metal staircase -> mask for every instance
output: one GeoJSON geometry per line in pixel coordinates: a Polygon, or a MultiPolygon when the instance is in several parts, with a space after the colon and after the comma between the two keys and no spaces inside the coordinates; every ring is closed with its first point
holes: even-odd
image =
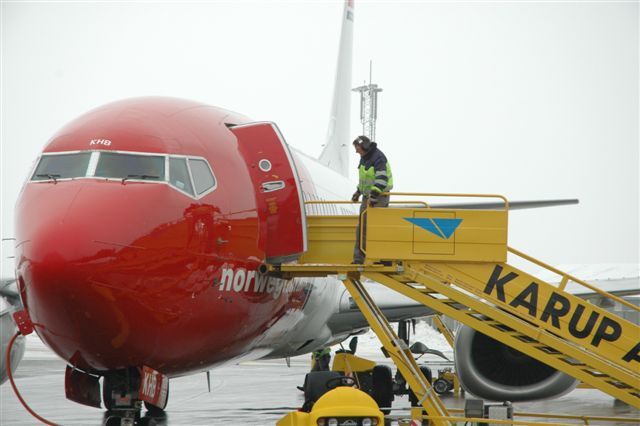
{"type": "MultiPolygon", "coordinates": [[[[626,347],[632,352],[634,347],[633,336],[638,337],[638,327],[610,313],[603,314],[601,323],[608,324],[605,319],[618,323],[624,331],[616,341],[605,341],[602,337],[597,346],[590,343],[598,339],[594,333],[586,334],[587,325],[582,328],[584,339],[576,338],[566,327],[567,322],[558,322],[558,327],[554,326],[554,321],[544,322],[504,302],[493,294],[486,294],[486,281],[481,289],[467,285],[461,287],[459,279],[451,278],[453,273],[466,278],[465,284],[471,281],[464,267],[415,263],[404,264],[404,272],[397,274],[367,273],[368,277],[468,326],[556,369],[562,371],[635,407],[640,407],[640,377],[636,364],[624,359],[626,347]]],[[[594,313],[582,316],[596,318],[602,310],[596,307],[587,307],[585,302],[575,302],[594,313]]],[[[569,299],[576,297],[555,289],[554,294],[569,299]]],[[[495,265],[510,269],[509,265],[495,265]]],[[[479,265],[470,265],[474,270],[479,265]]],[[[597,331],[598,326],[594,324],[593,329],[597,331]]],[[[536,281],[540,286],[547,285],[536,281]]],[[[478,280],[471,282],[482,283],[478,280]]]]}
{"type": "MultiPolygon", "coordinates": [[[[610,300],[636,310],[638,307],[507,246],[508,201],[502,197],[472,195],[476,197],[499,197],[505,206],[498,210],[434,209],[425,206],[378,208],[367,209],[366,239],[361,243],[368,259],[365,265],[349,265],[354,239],[357,216],[308,216],[309,250],[297,264],[271,265],[271,271],[292,276],[313,276],[337,274],[341,279],[431,418],[446,422],[447,412],[420,371],[404,343],[398,338],[359,281],[362,275],[484,334],[633,406],[640,409],[640,327],[606,310],[590,304],[567,291],[567,286],[581,286],[610,300]],[[551,285],[507,263],[508,256],[514,260],[531,262],[560,276],[560,285],[551,285]],[[384,260],[389,267],[376,263],[384,260]]],[[[407,194],[425,196],[446,194],[407,194]]]]}
{"type": "Polygon", "coordinates": [[[393,329],[359,280],[351,279],[345,279],[343,283],[360,309],[401,373],[426,411],[431,415],[442,417],[449,415],[445,407],[423,374],[404,340],[397,336],[393,329]]]}

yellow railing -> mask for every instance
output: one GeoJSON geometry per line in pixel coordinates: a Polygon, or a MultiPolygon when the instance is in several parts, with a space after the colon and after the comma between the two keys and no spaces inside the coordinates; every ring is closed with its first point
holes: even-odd
{"type": "Polygon", "coordinates": [[[606,298],[617,302],[636,311],[640,311],[640,307],[637,306],[619,297],[604,291],[582,280],[564,272],[528,255],[508,246],[506,250],[530,262],[549,270],[562,277],[562,279],[558,288],[563,291],[564,291],[567,284],[572,281],[606,298]]]}
{"type": "Polygon", "coordinates": [[[497,194],[477,194],[455,193],[430,193],[408,192],[393,192],[389,193],[383,193],[391,196],[400,196],[423,197],[441,197],[464,198],[496,198],[502,200],[504,203],[504,210],[508,211],[509,207],[509,202],[507,198],[501,195],[497,194]]]}
{"type": "MultiPolygon", "coordinates": [[[[384,192],[383,195],[396,196],[421,197],[439,197],[462,198],[494,198],[502,200],[504,203],[504,210],[509,210],[509,202],[507,198],[498,194],[476,194],[454,193],[430,193],[408,192],[384,192]]],[[[345,200],[309,200],[304,202],[304,204],[360,204],[360,201],[356,202],[345,200]]],[[[407,203],[416,204],[420,204],[427,208],[431,208],[427,202],[418,200],[395,200],[390,202],[390,204],[402,204],[407,203]]]]}
{"type": "MultiPolygon", "coordinates": [[[[309,200],[304,202],[305,205],[320,204],[354,204],[358,205],[362,202],[345,201],[329,200],[309,200]]],[[[421,205],[426,208],[429,208],[428,203],[421,201],[417,201],[390,201],[390,204],[403,204],[408,203],[410,204],[421,205]]]]}
{"type": "MultiPolygon", "coordinates": [[[[473,194],[402,192],[384,193],[395,197],[390,203],[401,208],[367,208],[357,214],[337,215],[318,214],[314,212],[307,215],[309,226],[309,251],[300,262],[317,263],[326,262],[330,259],[349,263],[353,250],[347,256],[347,229],[353,227],[353,242],[356,232],[356,221],[360,223],[360,234],[364,235],[364,227],[367,227],[367,238],[360,239],[360,248],[370,262],[382,259],[380,248],[390,247],[385,253],[392,251],[406,260],[419,258],[425,260],[425,254],[434,254],[427,260],[505,261],[507,256],[506,245],[509,201],[503,196],[495,194],[473,194]],[[414,226],[399,220],[406,217],[428,218],[441,213],[455,217],[465,218],[466,229],[462,228],[459,234],[462,239],[455,243],[455,238],[438,238],[427,233],[407,234],[414,226]],[[434,197],[443,198],[470,198],[497,199],[502,206],[482,212],[477,212],[468,208],[456,209],[455,205],[440,209],[431,207],[425,199],[434,197]],[[332,251],[324,245],[331,242],[329,236],[338,236],[340,256],[333,255],[329,256],[323,255],[332,251]],[[402,239],[397,241],[393,239],[397,230],[403,233],[402,239]],[[326,234],[322,236],[310,230],[327,230],[326,234]],[[353,217],[353,222],[336,219],[339,217],[353,217]],[[484,244],[483,251],[473,250],[478,244],[484,244]],[[365,216],[376,221],[365,225],[365,216]],[[483,254],[474,257],[475,252],[483,254]],[[324,252],[322,256],[315,255],[324,252]]],[[[305,205],[341,205],[358,203],[345,200],[308,200],[305,205]]]]}

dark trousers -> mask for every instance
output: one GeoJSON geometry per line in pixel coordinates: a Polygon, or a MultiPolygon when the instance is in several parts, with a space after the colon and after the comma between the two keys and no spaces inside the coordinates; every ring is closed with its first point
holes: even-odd
{"type": "Polygon", "coordinates": [[[314,365],[312,371],[329,371],[329,368],[331,359],[331,355],[330,354],[326,354],[318,357],[315,357],[314,361],[314,365]]]}
{"type": "MultiPolygon", "coordinates": [[[[369,198],[364,196],[360,206],[360,211],[357,229],[356,230],[356,240],[354,248],[353,263],[364,263],[365,253],[360,249],[361,238],[361,227],[364,233],[362,236],[365,240],[364,247],[366,250],[366,213],[363,218],[362,214],[367,207],[369,202],[369,198]],[[360,221],[364,221],[363,225],[360,221]]],[[[388,207],[389,203],[390,196],[386,195],[378,197],[378,201],[374,205],[373,207],[388,207]]]]}

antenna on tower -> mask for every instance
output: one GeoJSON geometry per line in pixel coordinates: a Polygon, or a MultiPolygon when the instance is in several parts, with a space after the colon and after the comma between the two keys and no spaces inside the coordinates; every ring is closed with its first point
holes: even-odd
{"type": "Polygon", "coordinates": [[[360,118],[362,125],[362,134],[370,138],[370,140],[375,141],[375,137],[377,114],[377,96],[383,89],[372,83],[372,62],[370,59],[370,73],[369,84],[367,85],[365,80],[363,87],[362,85],[351,90],[360,93],[360,118]]]}

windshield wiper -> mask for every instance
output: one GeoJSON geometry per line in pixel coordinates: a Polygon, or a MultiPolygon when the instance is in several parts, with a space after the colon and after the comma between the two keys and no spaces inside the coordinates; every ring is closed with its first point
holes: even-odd
{"type": "Polygon", "coordinates": [[[45,178],[47,178],[54,181],[54,183],[57,183],[57,179],[55,178],[59,178],[62,176],[59,174],[37,174],[36,177],[45,178]]]}
{"type": "Polygon", "coordinates": [[[122,184],[124,184],[126,180],[131,179],[140,179],[144,180],[149,179],[159,179],[159,176],[142,174],[143,175],[135,174],[130,174],[128,175],[122,179],[122,184]]]}

